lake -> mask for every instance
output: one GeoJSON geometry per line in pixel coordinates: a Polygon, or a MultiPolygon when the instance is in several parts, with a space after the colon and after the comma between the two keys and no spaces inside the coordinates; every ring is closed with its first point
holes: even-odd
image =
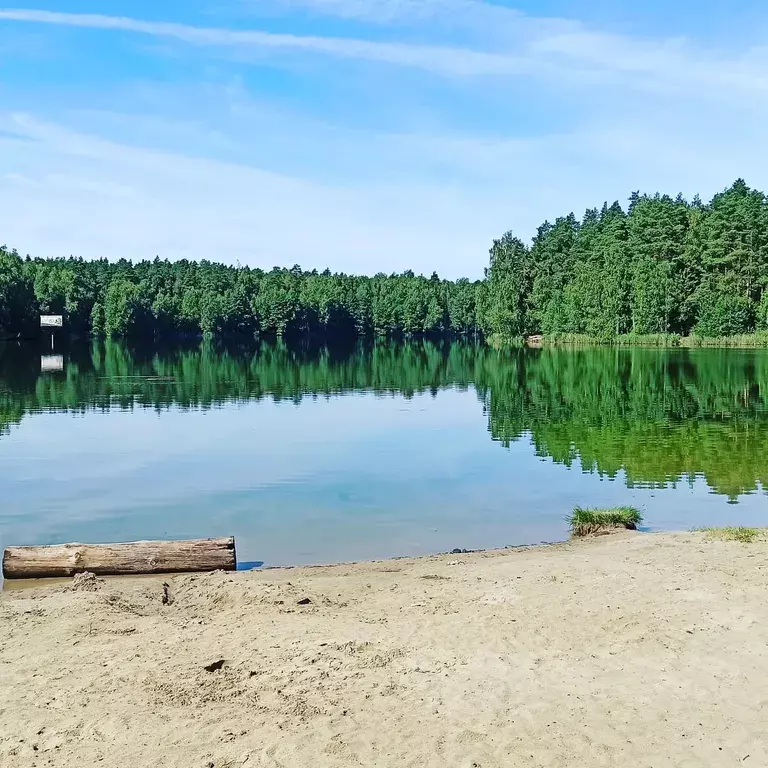
{"type": "Polygon", "coordinates": [[[0,545],[236,535],[240,561],[262,561],[267,565],[332,562],[553,541],[568,537],[565,517],[574,506],[637,505],[651,530],[721,525],[768,525],[768,352],[762,350],[561,348],[497,351],[478,344],[417,341],[336,347],[274,344],[149,347],[106,342],[69,346],[52,354],[35,345],[0,345],[0,545]]]}

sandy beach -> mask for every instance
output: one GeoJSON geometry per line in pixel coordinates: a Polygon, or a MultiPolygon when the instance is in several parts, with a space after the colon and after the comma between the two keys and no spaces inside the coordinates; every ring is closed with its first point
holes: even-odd
{"type": "Polygon", "coordinates": [[[4,768],[114,766],[180,768],[399,766],[485,768],[497,766],[671,768],[768,765],[768,543],[709,542],[701,533],[663,534],[624,533],[554,546],[325,567],[58,584],[42,588],[5,590],[0,598],[0,765],[4,768]]]}

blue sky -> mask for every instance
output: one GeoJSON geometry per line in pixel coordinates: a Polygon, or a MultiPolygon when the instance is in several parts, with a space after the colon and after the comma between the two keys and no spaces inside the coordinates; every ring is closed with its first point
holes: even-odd
{"type": "Polygon", "coordinates": [[[751,185],[765,188],[768,165],[762,128],[768,111],[768,11],[764,3],[680,0],[674,3],[609,1],[355,0],[58,0],[0,9],[0,241],[34,255],[205,258],[269,267],[278,264],[372,273],[410,268],[450,276],[481,276],[491,239],[510,228],[527,240],[542,220],[628,195],[634,189],[709,196],[742,175],[751,185]]]}

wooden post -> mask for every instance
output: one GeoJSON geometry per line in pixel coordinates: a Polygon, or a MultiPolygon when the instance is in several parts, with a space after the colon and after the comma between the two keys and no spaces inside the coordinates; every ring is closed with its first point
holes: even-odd
{"type": "Polygon", "coordinates": [[[236,554],[234,537],[182,541],[144,541],[124,543],[90,545],[78,543],[44,546],[8,547],[5,551],[3,559],[3,576],[7,579],[64,577],[87,571],[100,575],[140,574],[221,570],[236,570],[236,554]]]}

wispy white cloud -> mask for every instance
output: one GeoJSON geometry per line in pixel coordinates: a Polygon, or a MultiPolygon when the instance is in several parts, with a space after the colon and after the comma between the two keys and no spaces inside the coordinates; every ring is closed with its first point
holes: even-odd
{"type": "Polygon", "coordinates": [[[287,49],[346,58],[362,59],[456,75],[519,74],[530,70],[532,63],[522,58],[512,55],[443,46],[426,46],[379,42],[338,37],[326,37],[279,34],[253,30],[235,30],[222,28],[200,27],[176,23],[152,22],[125,17],[117,17],[95,14],[58,13],[40,10],[0,10],[0,20],[129,32],[175,39],[192,45],[233,48],[287,49]]]}
{"type": "Polygon", "coordinates": [[[432,30],[460,29],[483,49],[508,52],[515,49],[519,60],[531,62],[530,72],[539,66],[538,75],[552,74],[572,79],[585,74],[610,76],[615,79],[632,78],[641,86],[665,89],[695,86],[719,90],[733,88],[762,91],[768,89],[768,47],[737,47],[737,53],[730,56],[698,47],[690,40],[678,37],[646,38],[615,34],[592,28],[575,19],[531,16],[509,7],[481,0],[271,0],[239,0],[255,14],[266,8],[281,8],[286,11],[300,8],[316,14],[380,25],[413,27],[432,30]]]}
{"type": "Polygon", "coordinates": [[[452,0],[375,2],[371,7],[359,0],[292,0],[296,4],[339,15],[370,20],[423,20],[432,16],[446,20],[472,19],[472,24],[487,33],[489,47],[385,42],[348,37],[298,35],[151,21],[116,16],[15,9],[0,10],[0,20],[127,32],[171,39],[191,45],[237,50],[292,51],[350,59],[359,59],[457,76],[546,76],[573,79],[586,76],[620,79],[625,86],[634,83],[642,87],[757,90],[762,92],[768,89],[768,55],[765,48],[752,48],[730,57],[698,48],[683,39],[647,39],[611,34],[589,28],[576,21],[536,18],[476,0],[452,0]]]}
{"type": "MultiPolygon", "coordinates": [[[[528,237],[542,220],[624,196],[634,188],[710,195],[742,174],[758,181],[768,175],[768,160],[753,151],[760,141],[759,131],[745,128],[727,145],[722,145],[723,120],[697,132],[695,123],[661,124],[651,119],[593,126],[537,138],[482,139],[458,136],[368,135],[341,132],[324,136],[312,151],[346,158],[349,165],[376,161],[369,177],[318,178],[265,171],[256,166],[130,146],[22,114],[0,116],[0,201],[3,218],[2,240],[34,254],[127,257],[211,258],[269,268],[276,264],[370,272],[412,269],[428,273],[435,269],[447,276],[480,276],[490,240],[508,228],[528,237]]],[[[189,124],[185,142],[203,152],[206,148],[189,124]]],[[[284,146],[273,145],[278,161],[292,148],[290,133],[284,146]]],[[[130,114],[113,117],[131,128],[130,114]]],[[[170,135],[175,131],[173,122],[159,128],[170,135]]],[[[103,128],[108,122],[93,117],[91,124],[103,128]]]]}
{"type": "Polygon", "coordinates": [[[468,195],[433,184],[338,186],[272,173],[252,167],[126,146],[43,122],[26,115],[8,115],[0,119],[0,127],[8,127],[25,140],[0,137],[0,163],[9,171],[0,180],[0,208],[3,212],[3,241],[38,255],[61,255],[63,249],[92,259],[99,256],[149,258],[157,254],[171,258],[211,258],[266,267],[298,262],[309,267],[330,267],[352,271],[388,271],[410,268],[437,269],[451,275],[480,272],[487,246],[485,232],[499,226],[502,206],[483,207],[468,195]]]}
{"type": "MultiPolygon", "coordinates": [[[[66,86],[56,104],[23,94],[0,111],[0,205],[3,241],[32,253],[119,257],[215,258],[267,267],[277,263],[369,272],[412,269],[455,276],[480,276],[491,239],[510,227],[527,238],[544,219],[625,196],[633,189],[710,195],[741,175],[758,186],[768,174],[760,128],[767,116],[765,51],[755,48],[727,57],[683,40],[619,36],[562,19],[539,19],[477,0],[267,0],[269,7],[298,8],[350,20],[355,37],[322,37],[144,21],[130,18],[23,10],[0,10],[0,23],[72,27],[135,34],[187,47],[202,64],[230,54],[236,63],[222,67],[226,83],[144,79],[78,95],[78,109],[68,103],[66,86]],[[309,55],[328,57],[327,66],[311,68],[324,73],[331,97],[361,69],[350,61],[393,65],[364,69],[359,100],[325,101],[313,92],[309,103],[277,99],[240,63],[273,54],[277,64],[309,55]],[[344,111],[349,103],[357,114],[384,104],[389,120],[363,119],[344,111]],[[417,120],[406,98],[412,85],[414,100],[423,97],[426,119],[417,120]],[[472,17],[473,38],[445,32],[472,17]],[[418,31],[406,36],[429,43],[405,43],[398,32],[407,25],[418,31]],[[380,27],[365,41],[366,24],[380,27]]],[[[310,68],[299,66],[290,74],[301,79],[310,68]]]]}
{"type": "Polygon", "coordinates": [[[293,11],[300,9],[319,14],[380,24],[388,24],[404,22],[416,23],[444,18],[448,7],[452,15],[468,6],[488,6],[483,3],[465,2],[465,0],[276,0],[264,2],[260,0],[240,0],[241,4],[255,14],[278,10],[293,11]]]}
{"type": "Polygon", "coordinates": [[[315,16],[325,16],[357,21],[377,26],[428,27],[434,30],[459,29],[466,31],[483,31],[485,41],[492,42],[500,36],[508,38],[521,35],[540,34],[546,32],[563,32],[579,28],[580,24],[576,21],[555,17],[536,17],[507,6],[481,0],[233,0],[255,17],[303,11],[315,16]]]}

